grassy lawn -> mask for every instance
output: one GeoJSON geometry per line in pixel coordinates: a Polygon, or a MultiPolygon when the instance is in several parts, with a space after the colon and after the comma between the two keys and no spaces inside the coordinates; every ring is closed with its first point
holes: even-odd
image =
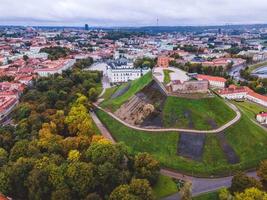
{"type": "Polygon", "coordinates": [[[161,175],[160,174],[158,181],[153,187],[153,192],[157,199],[163,198],[164,197],[169,196],[177,192],[178,192],[177,186],[175,182],[169,177],[161,175]]]}
{"type": "Polygon", "coordinates": [[[210,192],[212,193],[208,193],[197,196],[198,197],[193,197],[193,200],[219,200],[219,196],[218,192],[210,192]]]}
{"type": "Polygon", "coordinates": [[[147,152],[151,154],[160,162],[162,166],[178,170],[186,173],[190,175],[196,175],[207,176],[219,174],[224,174],[225,172],[230,166],[227,164],[222,151],[218,144],[217,138],[211,134],[207,138],[203,156],[203,161],[199,162],[191,160],[181,157],[177,155],[177,150],[179,135],[177,132],[165,132],[155,133],[139,131],[128,128],[118,122],[102,111],[98,110],[97,114],[101,120],[106,126],[113,136],[117,141],[124,142],[128,148],[131,154],[135,154],[139,152],[147,152]]]}
{"type": "Polygon", "coordinates": [[[115,111],[124,103],[128,100],[136,93],[142,89],[148,84],[152,81],[152,76],[151,71],[140,78],[136,80],[132,81],[131,88],[130,86],[129,90],[122,95],[116,98],[112,99],[107,99],[100,105],[104,108],[107,108],[113,111],[115,111]]]}
{"type": "Polygon", "coordinates": [[[108,88],[106,90],[103,96],[101,97],[104,98],[105,100],[111,98],[112,94],[119,88],[115,86],[114,87],[108,88]]]}
{"type": "Polygon", "coordinates": [[[163,121],[165,127],[190,128],[201,130],[206,130],[213,129],[213,125],[211,121],[215,122],[218,127],[226,123],[235,117],[235,112],[225,104],[223,100],[218,97],[201,99],[191,99],[189,100],[185,98],[172,97],[168,97],[165,103],[163,113],[163,121]]]}
{"type": "Polygon", "coordinates": [[[246,101],[242,102],[235,102],[233,101],[234,104],[237,105],[240,109],[244,111],[243,113],[249,117],[249,118],[254,119],[255,119],[255,114],[256,116],[259,112],[263,111],[267,112],[267,108],[257,104],[250,102],[246,101]]]}
{"type": "Polygon", "coordinates": [[[260,160],[267,159],[267,132],[262,128],[258,126],[251,121],[254,117],[253,111],[250,110],[256,108],[248,103],[245,103],[241,106],[239,106],[242,112],[242,117],[240,121],[236,125],[229,128],[226,132],[226,137],[229,143],[234,149],[240,157],[241,162],[240,165],[241,168],[255,167],[259,162],[260,160]]]}
{"type": "Polygon", "coordinates": [[[168,84],[171,80],[170,75],[170,73],[174,72],[171,70],[165,69],[163,70],[164,76],[164,84],[168,84]]]}

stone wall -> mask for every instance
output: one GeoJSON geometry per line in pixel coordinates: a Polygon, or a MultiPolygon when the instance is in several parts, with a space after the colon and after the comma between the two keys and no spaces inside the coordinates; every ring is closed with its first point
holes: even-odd
{"type": "Polygon", "coordinates": [[[180,83],[174,84],[176,83],[171,83],[169,88],[169,92],[179,93],[183,93],[187,94],[192,93],[208,93],[209,89],[208,91],[209,84],[208,81],[204,80],[202,81],[185,81],[184,83],[180,83]]]}

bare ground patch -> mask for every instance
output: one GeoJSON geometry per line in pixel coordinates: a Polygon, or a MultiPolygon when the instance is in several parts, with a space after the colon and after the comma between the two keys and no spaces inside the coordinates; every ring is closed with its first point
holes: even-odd
{"type": "Polygon", "coordinates": [[[180,139],[179,139],[177,152],[179,156],[182,156],[193,160],[200,161],[202,160],[203,151],[205,143],[206,135],[204,134],[195,134],[181,133],[180,135],[180,139]]]}

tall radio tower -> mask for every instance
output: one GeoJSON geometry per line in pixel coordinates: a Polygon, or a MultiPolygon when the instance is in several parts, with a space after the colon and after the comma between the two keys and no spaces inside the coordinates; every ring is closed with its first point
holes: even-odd
{"type": "Polygon", "coordinates": [[[157,16],[156,25],[159,26],[159,20],[157,16]]]}

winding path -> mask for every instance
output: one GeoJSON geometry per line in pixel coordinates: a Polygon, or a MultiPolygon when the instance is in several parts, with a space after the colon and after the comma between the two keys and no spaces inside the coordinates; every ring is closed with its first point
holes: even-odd
{"type": "Polygon", "coordinates": [[[230,121],[222,126],[216,129],[210,130],[200,130],[188,129],[170,128],[143,128],[129,124],[126,122],[122,120],[114,114],[106,110],[101,107],[96,103],[94,103],[94,106],[110,115],[110,116],[129,128],[141,131],[155,132],[174,131],[182,132],[187,133],[219,133],[223,131],[234,124],[240,120],[241,116],[241,114],[238,108],[234,105],[229,102],[226,101],[227,105],[232,109],[234,110],[236,114],[235,118],[230,121]]]}
{"type": "MultiPolygon", "coordinates": [[[[172,170],[162,168],[160,171],[163,175],[173,178],[192,182],[192,194],[193,196],[197,196],[204,193],[215,191],[221,188],[226,187],[230,187],[232,178],[232,176],[225,177],[219,178],[199,178],[191,176],[188,176],[181,173],[176,172],[172,170]]],[[[97,127],[98,127],[101,132],[103,136],[110,140],[114,143],[116,142],[109,131],[106,128],[94,112],[90,112],[90,114],[97,127]]],[[[164,198],[164,200],[176,200],[180,199],[179,194],[180,193],[176,193],[168,197],[164,198]]],[[[257,179],[256,172],[250,172],[246,174],[252,177],[256,177],[257,179]]]]}

